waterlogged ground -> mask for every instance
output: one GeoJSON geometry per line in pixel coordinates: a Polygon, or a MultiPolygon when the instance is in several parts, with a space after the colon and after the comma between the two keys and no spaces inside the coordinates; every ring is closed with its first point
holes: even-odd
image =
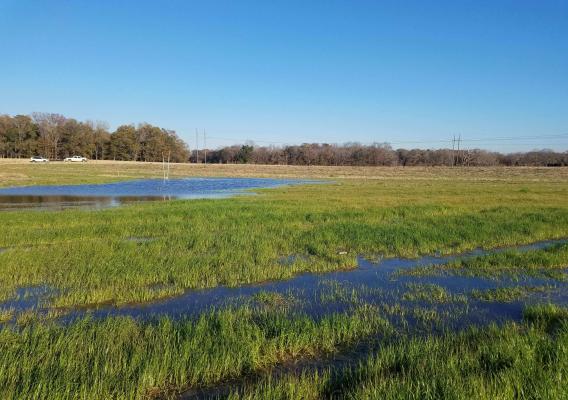
{"type": "MultiPolygon", "coordinates": [[[[289,185],[262,191],[260,196],[245,196],[228,199],[149,202],[94,211],[79,209],[39,213],[29,209],[0,213],[0,394],[7,399],[103,399],[193,398],[362,399],[454,399],[533,398],[568,399],[568,242],[568,184],[565,170],[459,170],[397,171],[390,170],[358,170],[356,179],[339,179],[326,185],[289,185]],[[361,180],[360,172],[376,174],[361,180]]],[[[74,169],[57,165],[25,168],[26,182],[54,183],[64,171],[66,183],[103,182],[108,171],[97,165],[80,167],[81,176],[72,175],[74,169]]],[[[144,174],[143,166],[132,164],[131,175],[144,174]]],[[[327,171],[306,169],[309,177],[327,171]]]]}
{"type": "MultiPolygon", "coordinates": [[[[115,316],[129,316],[141,320],[156,320],[162,317],[181,318],[196,317],[211,310],[248,305],[255,307],[277,307],[319,319],[340,312],[348,312],[361,305],[373,305],[394,316],[405,313],[417,318],[428,318],[439,328],[461,328],[472,325],[483,325],[491,322],[520,321],[525,305],[546,302],[568,306],[568,269],[568,257],[554,268],[546,268],[543,263],[535,268],[523,268],[521,260],[514,268],[500,272],[493,269],[484,272],[474,268],[460,267],[460,263],[483,263],[493,257],[530,259],[535,256],[544,259],[568,252],[568,240],[543,241],[522,246],[499,248],[491,250],[477,249],[463,254],[446,256],[427,256],[414,259],[390,258],[371,260],[358,257],[356,269],[323,273],[304,273],[289,279],[235,287],[218,287],[201,290],[190,290],[179,296],[173,296],[158,301],[118,306],[109,305],[75,308],[50,308],[50,299],[59,293],[45,285],[18,289],[14,297],[0,304],[0,310],[4,310],[4,322],[17,322],[19,317],[34,313],[66,323],[88,316],[97,319],[115,316]]],[[[286,256],[280,260],[282,268],[288,268],[298,260],[309,263],[309,256],[286,256]]],[[[149,242],[141,238],[134,238],[140,245],[149,242]]]]}
{"type": "Polygon", "coordinates": [[[16,187],[0,189],[0,211],[27,209],[59,210],[72,208],[95,209],[114,207],[124,204],[146,201],[161,201],[179,199],[191,199],[224,198],[237,195],[250,194],[253,189],[273,188],[282,186],[306,183],[311,181],[287,179],[253,178],[180,178],[175,179],[157,179],[135,180],[103,184],[60,185],[16,187]]]}
{"type": "MultiPolygon", "coordinates": [[[[146,352],[149,339],[153,353],[164,345],[160,339],[177,344],[170,357],[180,357],[188,370],[177,370],[183,383],[175,390],[156,389],[156,396],[188,399],[199,398],[263,398],[272,391],[277,398],[371,398],[377,389],[383,397],[402,389],[396,385],[387,391],[383,386],[353,395],[351,383],[359,381],[358,370],[385,380],[382,367],[376,372],[375,357],[396,370],[401,366],[434,376],[443,381],[447,378],[433,364],[420,371],[431,357],[451,363],[468,363],[468,377],[477,366],[493,374],[508,365],[535,363],[528,355],[545,351],[551,361],[563,359],[562,346],[568,339],[568,244],[565,239],[490,250],[477,250],[453,256],[428,256],[415,259],[385,258],[372,262],[359,257],[357,269],[316,274],[303,274],[291,279],[235,288],[220,287],[212,289],[187,291],[184,295],[150,303],[116,307],[100,305],[97,309],[52,310],[42,308],[55,291],[45,286],[19,289],[16,298],[4,303],[4,323],[22,330],[26,335],[45,334],[49,340],[83,340],[84,335],[99,338],[92,348],[96,353],[101,340],[114,340],[113,335],[126,332],[144,343],[135,351],[146,352]],[[212,378],[208,374],[233,358],[224,352],[236,350],[231,346],[244,347],[246,355],[237,353],[237,369],[222,367],[212,378]],[[59,326],[44,332],[34,330],[37,323],[59,326]],[[452,348],[454,352],[466,351],[463,360],[456,353],[440,353],[438,348],[452,348]],[[101,338],[99,329],[113,331],[117,325],[119,331],[101,338]],[[385,356],[385,348],[400,358],[396,362],[385,356]],[[551,334],[551,343],[535,344],[530,341],[546,339],[551,334]],[[184,341],[179,335],[193,339],[180,348],[184,341]],[[468,353],[470,346],[484,350],[468,353]],[[411,353],[403,359],[403,348],[411,353]],[[212,337],[204,343],[198,337],[212,337]],[[211,353],[222,351],[211,360],[211,353]],[[203,367],[204,356],[209,366],[203,367]]],[[[528,389],[550,394],[550,398],[563,398],[562,381],[555,380],[528,389]]],[[[282,267],[288,267],[298,259],[306,261],[307,256],[282,257],[282,267]]],[[[494,388],[485,397],[466,392],[468,398],[489,398],[504,394],[494,388]]],[[[448,397],[465,395],[452,386],[442,389],[448,397]]],[[[415,382],[406,378],[404,390],[411,391],[415,382]]],[[[567,365],[556,361],[555,368],[565,372],[567,365]]],[[[126,349],[112,347],[115,351],[132,351],[129,338],[126,349]]],[[[157,364],[164,362],[161,354],[152,353],[157,364]]],[[[452,379],[465,379],[458,369],[452,379]]],[[[148,396],[148,387],[138,395],[148,396]]],[[[513,384],[508,390],[518,390],[513,384]]]]}

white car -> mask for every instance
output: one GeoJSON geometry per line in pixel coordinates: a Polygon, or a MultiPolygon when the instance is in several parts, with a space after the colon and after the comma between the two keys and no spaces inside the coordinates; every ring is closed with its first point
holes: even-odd
{"type": "Polygon", "coordinates": [[[73,157],[68,157],[64,159],[64,162],[87,162],[87,158],[79,156],[71,156],[73,157]]]}
{"type": "Polygon", "coordinates": [[[49,162],[49,160],[45,158],[38,156],[33,156],[32,158],[31,156],[30,162],[35,163],[45,163],[49,162]]]}

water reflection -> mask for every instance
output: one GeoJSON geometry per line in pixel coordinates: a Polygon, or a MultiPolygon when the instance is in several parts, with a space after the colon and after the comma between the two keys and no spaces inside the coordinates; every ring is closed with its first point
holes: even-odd
{"type": "Polygon", "coordinates": [[[52,210],[60,210],[74,208],[98,209],[118,206],[129,203],[144,201],[162,201],[178,199],[221,198],[242,194],[250,194],[249,189],[273,188],[281,186],[317,182],[301,180],[257,178],[187,178],[163,181],[159,179],[136,180],[105,184],[97,184],[19,187],[0,189],[0,211],[5,211],[27,209],[52,210]]]}
{"type": "Polygon", "coordinates": [[[172,196],[139,196],[141,197],[129,196],[114,197],[106,196],[54,196],[50,195],[44,196],[30,195],[32,196],[20,195],[0,195],[0,211],[6,211],[26,209],[38,209],[52,211],[57,211],[71,208],[88,209],[100,209],[119,206],[119,205],[143,201],[171,200],[172,196]]]}

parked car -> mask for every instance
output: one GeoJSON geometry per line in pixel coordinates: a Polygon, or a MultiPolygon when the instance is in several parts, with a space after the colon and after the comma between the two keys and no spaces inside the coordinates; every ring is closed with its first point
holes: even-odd
{"type": "Polygon", "coordinates": [[[31,156],[30,162],[35,163],[45,163],[49,162],[49,160],[40,156],[33,156],[32,158],[31,156]]]}
{"type": "Polygon", "coordinates": [[[64,162],[87,162],[87,158],[80,156],[71,156],[73,157],[68,157],[64,159],[64,162]]]}

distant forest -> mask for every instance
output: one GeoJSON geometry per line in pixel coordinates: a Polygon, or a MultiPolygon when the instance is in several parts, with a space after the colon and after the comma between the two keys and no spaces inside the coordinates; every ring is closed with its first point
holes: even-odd
{"type": "MultiPolygon", "coordinates": [[[[214,151],[207,150],[207,161],[214,163],[246,163],[269,164],[310,165],[355,166],[450,166],[454,165],[469,166],[568,166],[568,151],[563,153],[546,150],[517,153],[504,154],[477,149],[455,151],[451,149],[393,149],[387,144],[364,145],[353,143],[341,145],[319,144],[304,144],[295,146],[277,147],[255,147],[251,145],[225,147],[214,151]]],[[[199,162],[203,162],[204,155],[201,150],[199,162]]],[[[191,159],[195,161],[195,150],[191,159]]]]}
{"type": "Polygon", "coordinates": [[[164,129],[144,123],[137,126],[129,125],[121,125],[112,133],[108,131],[108,127],[105,123],[97,122],[81,122],[71,118],[67,118],[59,114],[41,113],[34,113],[30,116],[24,115],[9,116],[0,114],[0,157],[20,158],[38,155],[54,160],[62,159],[69,156],[78,155],[97,160],[103,160],[162,161],[162,157],[170,157],[171,162],[187,162],[190,154],[186,143],[179,138],[174,131],[164,129]]]}
{"type": "Polygon", "coordinates": [[[450,149],[394,149],[388,144],[363,145],[354,142],[341,145],[327,144],[308,144],[285,146],[257,147],[253,144],[229,146],[213,150],[190,151],[186,143],[178,137],[174,131],[146,124],[120,126],[113,132],[109,132],[107,124],[98,122],[81,122],[58,114],[34,113],[30,115],[0,115],[0,158],[25,158],[37,155],[56,160],[75,155],[85,156],[90,159],[101,160],[160,161],[169,155],[171,162],[246,163],[265,164],[359,166],[445,166],[457,165],[468,166],[568,166],[568,152],[557,152],[546,150],[505,154],[478,149],[457,151],[450,149]]]}

